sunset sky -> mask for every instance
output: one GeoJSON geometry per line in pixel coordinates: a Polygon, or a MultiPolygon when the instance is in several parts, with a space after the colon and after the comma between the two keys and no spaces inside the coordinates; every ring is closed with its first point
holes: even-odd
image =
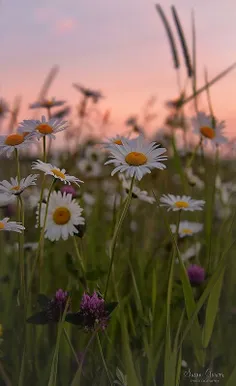
{"type": "MultiPolygon", "coordinates": [[[[165,100],[176,97],[176,76],[173,66],[165,31],[152,1],[146,0],[40,0],[36,1],[28,0],[2,0],[0,4],[0,33],[2,37],[1,44],[0,73],[1,71],[0,95],[11,103],[16,95],[22,95],[23,103],[21,118],[30,118],[32,113],[28,108],[28,104],[36,100],[41,86],[51,67],[56,64],[60,65],[60,70],[47,96],[55,96],[60,99],[65,99],[74,105],[78,100],[78,94],[72,86],[73,81],[89,87],[102,90],[106,97],[101,105],[101,109],[111,108],[113,121],[117,126],[131,114],[138,113],[148,98],[154,94],[157,98],[158,125],[161,126],[165,111],[163,107],[165,100]]],[[[213,77],[236,60],[235,40],[236,36],[236,2],[232,0],[177,0],[173,2],[166,0],[160,3],[171,21],[170,5],[175,4],[184,27],[188,42],[191,43],[191,11],[194,9],[197,29],[198,86],[203,85],[203,70],[206,65],[210,77],[213,77]]],[[[226,119],[228,132],[233,133],[236,122],[236,69],[211,89],[215,112],[219,119],[226,119]]],[[[182,62],[182,76],[185,81],[185,68],[182,62]]],[[[205,104],[205,96],[201,100],[203,108],[205,104]]]]}

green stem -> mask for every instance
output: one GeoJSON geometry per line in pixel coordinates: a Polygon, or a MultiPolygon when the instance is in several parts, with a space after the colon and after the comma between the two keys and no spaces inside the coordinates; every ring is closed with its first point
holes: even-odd
{"type": "Polygon", "coordinates": [[[186,165],[186,168],[192,167],[191,166],[194,160],[198,150],[200,147],[202,143],[202,137],[199,142],[195,147],[191,157],[188,161],[186,165]]]}
{"type": "Polygon", "coordinates": [[[45,186],[45,175],[44,173],[43,177],[41,189],[40,195],[39,208],[39,230],[41,226],[41,209],[42,205],[43,197],[45,186]]]}
{"type": "Polygon", "coordinates": [[[132,196],[132,192],[135,178],[135,174],[132,179],[130,188],[129,193],[124,206],[123,210],[116,226],[115,229],[111,244],[110,253],[110,264],[107,278],[105,290],[104,295],[104,299],[105,299],[107,294],[109,282],[112,270],[113,262],[114,264],[115,250],[116,244],[121,228],[129,208],[131,202],[132,196]]]}
{"type": "Polygon", "coordinates": [[[21,176],[20,173],[20,167],[19,154],[17,149],[15,147],[15,156],[16,160],[17,172],[18,183],[20,183],[21,176]]]}
{"type": "Polygon", "coordinates": [[[113,385],[112,379],[111,379],[110,375],[105,359],[102,348],[99,336],[99,334],[96,335],[97,340],[100,353],[103,363],[105,369],[110,385],[113,385]]]}
{"type": "MultiPolygon", "coordinates": [[[[41,188],[40,196],[39,207],[39,229],[41,226],[41,209],[42,205],[43,197],[45,186],[45,175],[44,173],[41,188]]],[[[44,136],[43,139],[43,162],[47,163],[46,143],[46,136],[44,136]]]]}
{"type": "MultiPolygon", "coordinates": [[[[25,270],[24,251],[24,230],[19,236],[19,242],[18,247],[19,251],[19,255],[20,275],[20,280],[21,296],[21,300],[24,307],[25,308],[26,295],[25,282],[25,270]]],[[[20,195],[18,195],[19,209],[18,218],[19,216],[19,221],[21,221],[23,226],[24,226],[24,206],[23,201],[20,195]]]]}
{"type": "Polygon", "coordinates": [[[76,253],[77,258],[82,271],[83,279],[84,283],[83,283],[86,290],[88,289],[86,277],[86,272],[84,266],[83,260],[82,260],[80,252],[78,246],[76,238],[76,236],[73,236],[73,240],[76,253]]]}
{"type": "Polygon", "coordinates": [[[43,139],[43,162],[47,163],[45,162],[47,162],[47,158],[46,145],[46,137],[44,134],[43,139]]]}
{"type": "MultiPolygon", "coordinates": [[[[20,271],[20,295],[21,303],[25,308],[25,283],[24,262],[24,256],[23,249],[24,237],[24,233],[20,234],[19,233],[18,244],[19,263],[20,271]]],[[[18,222],[22,221],[22,225],[24,225],[24,215],[23,202],[20,195],[18,197],[17,207],[18,211],[18,222]]],[[[19,153],[17,149],[15,149],[15,150],[16,165],[17,171],[17,176],[18,186],[20,183],[21,176],[20,169],[19,153]]]]}
{"type": "Polygon", "coordinates": [[[89,340],[83,352],[83,355],[80,361],[80,365],[79,368],[76,373],[72,381],[71,386],[79,386],[80,384],[80,380],[83,364],[89,348],[95,337],[98,331],[99,330],[95,330],[89,340]]]}
{"type": "Polygon", "coordinates": [[[55,349],[51,365],[49,381],[48,382],[48,386],[56,386],[57,382],[58,363],[59,349],[62,332],[64,329],[64,325],[66,314],[68,310],[69,304],[70,299],[68,298],[61,320],[58,325],[58,331],[57,336],[55,349]]]}
{"type": "MultiPolygon", "coordinates": [[[[39,248],[40,266],[42,265],[43,254],[44,244],[44,236],[47,220],[48,211],[50,198],[54,185],[56,181],[56,179],[54,179],[51,184],[48,195],[47,200],[43,225],[40,236],[39,245],[38,250],[39,248]]],[[[41,216],[41,213],[38,215],[41,216]]]]}
{"type": "Polygon", "coordinates": [[[72,344],[69,336],[65,328],[63,326],[63,331],[68,344],[73,354],[78,366],[80,366],[80,360],[79,362],[78,357],[74,348],[72,344]]]}
{"type": "Polygon", "coordinates": [[[213,227],[212,221],[209,220],[213,218],[214,207],[215,203],[216,187],[216,180],[219,170],[219,149],[217,145],[215,155],[215,173],[213,182],[212,186],[213,186],[212,194],[210,198],[210,210],[208,224],[208,229],[207,236],[208,234],[207,245],[207,252],[208,260],[207,269],[209,274],[213,273],[212,272],[213,267],[212,250],[212,225],[213,227]]]}
{"type": "MultiPolygon", "coordinates": [[[[170,312],[172,293],[173,282],[174,272],[174,265],[175,263],[176,249],[174,245],[172,255],[171,264],[168,282],[167,299],[167,315],[166,332],[166,336],[167,342],[169,342],[168,347],[170,351],[171,349],[171,338],[170,333],[171,329],[170,320],[170,312]]],[[[180,223],[181,209],[178,214],[177,224],[176,229],[176,233],[175,238],[176,236],[176,243],[178,239],[179,225],[180,223]]]]}
{"type": "Polygon", "coordinates": [[[6,386],[12,386],[12,383],[9,377],[8,378],[8,374],[7,374],[1,361],[0,362],[0,373],[2,378],[5,383],[6,386]]]}
{"type": "Polygon", "coordinates": [[[40,256],[41,258],[41,249],[43,249],[44,236],[46,225],[48,210],[50,197],[55,181],[55,179],[54,179],[49,189],[49,191],[46,205],[44,221],[42,229],[40,235],[40,237],[37,250],[36,253],[36,258],[34,262],[29,280],[27,291],[27,297],[28,299],[30,289],[34,275],[37,265],[39,258],[40,256]]]}

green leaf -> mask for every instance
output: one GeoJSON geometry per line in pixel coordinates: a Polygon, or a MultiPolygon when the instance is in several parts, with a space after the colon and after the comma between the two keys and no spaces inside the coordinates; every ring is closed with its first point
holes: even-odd
{"type": "Polygon", "coordinates": [[[84,325],[84,319],[83,315],[79,312],[75,313],[68,313],[65,318],[65,321],[72,324],[83,327],[84,325]]]}
{"type": "Polygon", "coordinates": [[[114,310],[117,306],[118,304],[118,302],[112,302],[105,304],[105,308],[104,306],[105,310],[108,312],[109,316],[114,310]]]}
{"type": "Polygon", "coordinates": [[[27,323],[39,325],[44,325],[49,323],[49,321],[48,316],[46,311],[42,311],[33,315],[26,320],[27,323]]]}
{"type": "Polygon", "coordinates": [[[50,300],[46,295],[42,294],[38,294],[37,299],[37,301],[39,305],[42,309],[45,309],[47,306],[50,300]]]}
{"type": "Polygon", "coordinates": [[[223,284],[224,270],[221,275],[213,289],[210,294],[207,305],[205,322],[203,332],[203,347],[207,347],[210,341],[212,334],[219,305],[219,301],[221,293],[222,285],[223,284]]]}
{"type": "Polygon", "coordinates": [[[226,266],[228,259],[227,261],[227,256],[229,251],[235,243],[236,241],[235,239],[231,244],[223,253],[216,270],[210,279],[203,293],[196,306],[196,308],[188,322],[182,335],[181,340],[179,346],[179,350],[182,345],[182,344],[191,328],[199,312],[203,305],[206,301],[210,293],[213,291],[214,287],[218,281],[220,276],[222,272],[226,266]]]}

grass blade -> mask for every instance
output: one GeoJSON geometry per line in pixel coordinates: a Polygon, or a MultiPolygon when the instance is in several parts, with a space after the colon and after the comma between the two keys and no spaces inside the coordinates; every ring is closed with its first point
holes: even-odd
{"type": "Polygon", "coordinates": [[[177,349],[180,349],[186,337],[190,330],[192,325],[198,314],[200,310],[206,301],[209,295],[213,290],[214,287],[219,279],[220,276],[227,263],[227,255],[229,251],[232,247],[235,244],[236,240],[234,240],[227,250],[223,253],[222,257],[216,270],[209,281],[207,286],[198,302],[196,306],[196,308],[189,321],[183,333],[182,337],[180,341],[179,348],[177,349]]]}
{"type": "Polygon", "coordinates": [[[225,76],[236,67],[236,63],[233,63],[232,65],[228,67],[223,71],[221,72],[214,78],[208,83],[203,86],[190,96],[188,97],[183,101],[183,105],[189,102],[193,99],[198,95],[204,91],[205,91],[207,87],[210,87],[225,76]]]}
{"type": "Polygon", "coordinates": [[[174,68],[178,69],[180,66],[180,64],[177,49],[172,31],[167,19],[160,5],[158,4],[156,4],[156,9],[160,16],[165,28],[169,42],[171,50],[174,66],[174,68]]]}
{"type": "Polygon", "coordinates": [[[178,16],[177,12],[174,6],[171,7],[172,13],[177,30],[182,48],[183,53],[187,70],[188,77],[192,77],[193,73],[190,57],[189,52],[184,34],[183,29],[181,25],[180,20],[178,16]]]}
{"type": "Polygon", "coordinates": [[[228,380],[226,384],[226,386],[235,386],[236,384],[236,364],[231,374],[229,379],[228,380]]]}
{"type": "Polygon", "coordinates": [[[122,343],[125,361],[127,378],[128,380],[128,384],[132,385],[133,386],[140,386],[140,385],[136,372],[133,359],[132,354],[129,343],[129,336],[126,323],[125,317],[125,313],[121,312],[121,319],[122,339],[122,343]]]}
{"type": "MultiPolygon", "coordinates": [[[[180,277],[182,284],[184,295],[186,310],[188,319],[190,319],[195,311],[196,305],[191,285],[189,281],[186,269],[181,257],[181,255],[176,241],[174,236],[172,232],[164,211],[161,206],[158,208],[162,211],[162,215],[169,233],[169,234],[176,249],[180,267],[180,277]]],[[[200,366],[204,365],[205,358],[205,354],[203,348],[201,344],[201,340],[202,332],[198,320],[194,320],[192,324],[191,334],[191,338],[193,342],[196,358],[200,366]]],[[[153,192],[155,199],[157,195],[153,192]]]]}

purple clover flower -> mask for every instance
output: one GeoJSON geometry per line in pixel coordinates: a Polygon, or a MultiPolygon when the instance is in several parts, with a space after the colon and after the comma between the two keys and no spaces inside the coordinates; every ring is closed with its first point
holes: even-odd
{"type": "Polygon", "coordinates": [[[106,303],[104,299],[95,291],[92,295],[85,293],[83,294],[80,306],[80,310],[75,313],[69,312],[66,316],[66,321],[75,325],[82,327],[85,332],[102,330],[103,332],[107,327],[110,319],[110,315],[114,310],[118,304],[117,302],[106,303]]]}
{"type": "Polygon", "coordinates": [[[54,322],[58,322],[61,318],[66,307],[67,301],[69,296],[67,292],[62,290],[63,289],[58,289],[56,292],[54,297],[49,301],[48,306],[46,311],[48,316],[49,320],[54,322]]]}
{"type": "Polygon", "coordinates": [[[201,284],[205,279],[205,271],[203,267],[196,265],[190,265],[187,270],[188,275],[190,282],[193,286],[197,286],[201,284]]]}
{"type": "Polygon", "coordinates": [[[71,185],[66,185],[64,186],[60,189],[60,190],[63,195],[63,193],[70,194],[71,194],[73,199],[74,198],[76,197],[76,192],[75,188],[71,185]]]}
{"type": "Polygon", "coordinates": [[[90,295],[85,293],[83,294],[80,306],[80,313],[83,317],[84,319],[85,329],[88,331],[94,330],[98,328],[99,327],[103,330],[105,330],[108,324],[109,316],[109,315],[105,308],[105,302],[103,298],[99,297],[97,293],[94,291],[93,295],[90,295]]]}
{"type": "Polygon", "coordinates": [[[42,324],[40,325],[51,323],[56,323],[60,321],[67,306],[67,311],[71,310],[70,309],[70,301],[68,292],[63,291],[62,289],[58,289],[55,294],[51,299],[46,296],[47,295],[41,294],[38,295],[38,302],[42,310],[31,316],[27,320],[28,323],[37,324],[42,324]]]}

